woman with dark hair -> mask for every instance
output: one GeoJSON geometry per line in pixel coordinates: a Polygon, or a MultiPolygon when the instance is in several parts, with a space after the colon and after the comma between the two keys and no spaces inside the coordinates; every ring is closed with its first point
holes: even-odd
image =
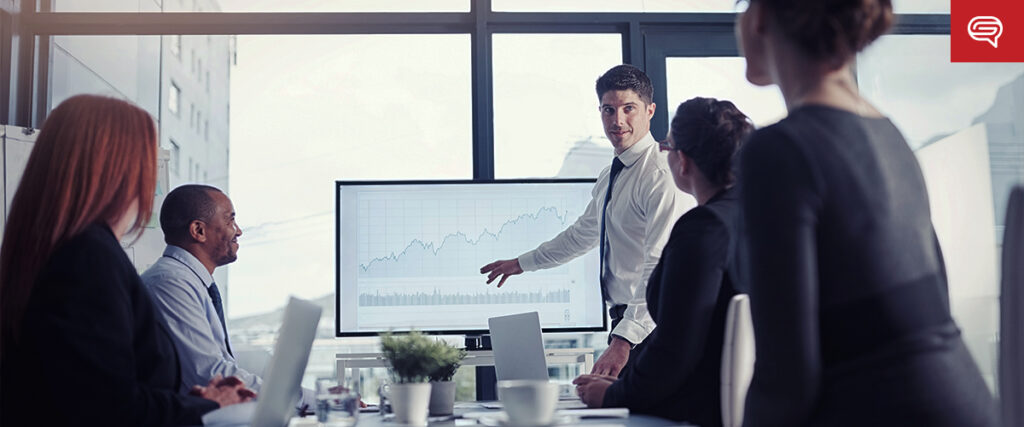
{"type": "Polygon", "coordinates": [[[13,201],[0,248],[0,365],[0,425],[73,425],[152,426],[201,424],[201,415],[222,406],[249,400],[253,394],[236,381],[214,379],[207,387],[197,388],[193,397],[178,394],[180,373],[174,346],[156,312],[151,298],[119,243],[123,235],[140,232],[151,216],[156,177],[156,134],[153,122],[145,111],[126,102],[110,98],[82,95],[67,99],[51,112],[35,143],[13,201]]]}
{"type": "Polygon", "coordinates": [[[706,98],[693,98],[680,105],[672,122],[668,139],[662,143],[676,186],[696,198],[698,205],[677,219],[660,259],[649,280],[646,295],[649,310],[657,325],[637,359],[619,379],[594,375],[584,375],[574,380],[578,393],[587,405],[593,407],[628,407],[631,411],[709,426],[721,425],[719,378],[726,311],[731,297],[737,293],[726,273],[730,260],[735,198],[731,189],[734,181],[732,170],[733,160],[742,142],[753,130],[750,120],[730,102],[706,98]]]}
{"type": "Polygon", "coordinates": [[[941,252],[931,223],[928,198],[919,165],[897,128],[859,94],[851,66],[856,54],[887,30],[893,18],[890,0],[753,0],[737,22],[738,39],[747,62],[747,80],[757,85],[779,85],[789,111],[787,118],[752,135],[741,155],[739,197],[739,279],[749,290],[756,341],[756,363],[743,421],[746,426],[856,425],[981,426],[994,425],[994,401],[950,314],[946,277],[941,252]]]}

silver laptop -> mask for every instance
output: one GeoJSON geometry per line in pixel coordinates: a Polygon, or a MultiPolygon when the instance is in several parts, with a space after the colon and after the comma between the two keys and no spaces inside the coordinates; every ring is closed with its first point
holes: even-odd
{"type": "MultiPolygon", "coordinates": [[[[549,379],[538,312],[525,313],[491,318],[488,320],[497,381],[521,379],[544,380],[549,379]]],[[[558,404],[558,409],[569,409],[586,407],[569,387],[569,393],[563,393],[558,404]]],[[[480,404],[486,408],[495,409],[503,407],[500,402],[483,402],[480,404]]]]}
{"type": "Polygon", "coordinates": [[[295,404],[300,388],[301,380],[307,364],[321,313],[321,308],[311,302],[291,297],[285,310],[284,319],[275,344],[273,356],[265,371],[264,380],[257,401],[228,406],[208,413],[202,418],[205,426],[227,426],[250,425],[254,427],[282,427],[287,426],[295,411],[295,404]]]}
{"type": "Polygon", "coordinates": [[[549,380],[538,312],[525,313],[491,318],[488,319],[497,380],[549,380]]]}

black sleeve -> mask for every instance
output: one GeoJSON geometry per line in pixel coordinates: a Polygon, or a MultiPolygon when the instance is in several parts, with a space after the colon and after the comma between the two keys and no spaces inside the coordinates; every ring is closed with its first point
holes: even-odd
{"type": "Polygon", "coordinates": [[[137,364],[134,347],[137,341],[152,339],[157,330],[138,330],[140,322],[134,316],[151,312],[138,312],[134,310],[130,289],[130,280],[116,256],[124,256],[94,245],[84,245],[53,266],[40,291],[46,291],[26,314],[25,323],[31,325],[31,334],[26,334],[31,347],[38,350],[38,366],[47,367],[39,374],[39,381],[52,385],[52,391],[61,394],[59,415],[75,417],[71,421],[74,425],[152,426],[201,424],[201,415],[218,407],[217,403],[206,399],[178,394],[176,388],[155,388],[137,379],[137,364]]]}
{"type": "Polygon", "coordinates": [[[637,411],[664,404],[665,400],[673,396],[694,372],[695,368],[702,357],[723,277],[728,245],[728,233],[724,225],[706,209],[696,208],[681,218],[660,258],[662,275],[651,279],[660,281],[656,327],[647,341],[646,346],[626,373],[607,389],[603,403],[605,407],[628,407],[637,411]]]}
{"type": "Polygon", "coordinates": [[[820,388],[822,368],[818,319],[819,297],[816,233],[822,191],[805,155],[778,127],[770,127],[756,133],[745,146],[741,162],[739,243],[742,275],[748,283],[756,345],[756,358],[754,374],[748,393],[743,426],[802,426],[807,420],[820,388]]]}

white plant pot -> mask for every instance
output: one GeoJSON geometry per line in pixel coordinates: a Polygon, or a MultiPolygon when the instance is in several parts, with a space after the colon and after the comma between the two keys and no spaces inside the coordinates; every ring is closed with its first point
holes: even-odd
{"type": "Polygon", "coordinates": [[[453,381],[444,381],[442,382],[430,382],[431,387],[431,391],[429,407],[429,415],[449,415],[453,413],[454,402],[456,391],[456,383],[453,381]]]}
{"type": "Polygon", "coordinates": [[[428,409],[431,393],[431,387],[430,383],[402,383],[402,384],[390,384],[390,397],[396,423],[417,426],[425,426],[427,423],[428,409]]]}

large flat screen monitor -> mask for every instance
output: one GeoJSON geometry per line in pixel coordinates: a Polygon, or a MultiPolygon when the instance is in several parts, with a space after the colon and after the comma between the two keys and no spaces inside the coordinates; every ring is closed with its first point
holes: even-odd
{"type": "Polygon", "coordinates": [[[592,199],[594,179],[568,180],[347,182],[337,181],[337,233],[336,336],[356,336],[414,329],[434,334],[465,334],[486,332],[489,317],[537,310],[545,332],[596,331],[607,328],[599,281],[599,262],[596,248],[561,266],[510,277],[500,289],[496,281],[488,285],[479,268],[495,260],[514,258],[555,237],[578,219],[592,199]]]}

